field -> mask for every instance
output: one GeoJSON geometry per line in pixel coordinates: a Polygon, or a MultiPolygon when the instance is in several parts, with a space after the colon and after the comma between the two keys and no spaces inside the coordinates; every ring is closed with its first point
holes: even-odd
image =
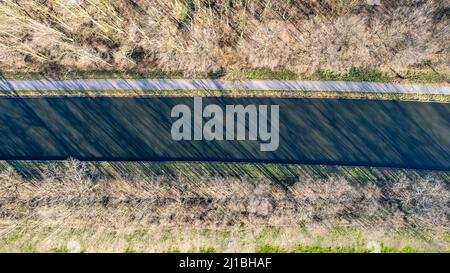
{"type": "Polygon", "coordinates": [[[100,251],[125,252],[343,252],[445,252],[450,250],[448,208],[450,176],[449,172],[437,172],[394,169],[263,164],[207,163],[118,163],[98,162],[84,163],[74,160],[57,162],[11,161],[1,163],[0,250],[11,252],[67,252],[71,251],[94,252],[100,251]]]}

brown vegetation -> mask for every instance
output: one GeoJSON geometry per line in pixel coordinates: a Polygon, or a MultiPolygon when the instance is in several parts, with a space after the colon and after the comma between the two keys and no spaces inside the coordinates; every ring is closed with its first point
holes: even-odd
{"type": "Polygon", "coordinates": [[[265,67],[270,68],[286,68],[298,72],[325,70],[344,72],[353,69],[378,69],[398,72],[413,67],[424,67],[432,69],[439,73],[446,73],[450,64],[448,43],[450,39],[449,26],[449,0],[416,1],[412,0],[383,0],[381,6],[369,6],[365,0],[301,0],[297,1],[235,0],[164,0],[148,1],[140,0],[112,1],[56,0],[52,1],[0,0],[0,69],[18,71],[104,70],[167,71],[180,70],[196,73],[213,73],[221,70],[265,67]]]}
{"type": "MultiPolygon", "coordinates": [[[[264,178],[232,178],[206,177],[195,179],[165,176],[145,177],[140,176],[118,177],[103,177],[80,162],[71,160],[62,165],[48,164],[34,179],[23,178],[11,170],[2,171],[0,179],[0,239],[8,238],[8,234],[28,230],[27,236],[42,236],[43,229],[54,228],[72,230],[77,228],[106,229],[116,232],[137,228],[148,230],[184,229],[193,231],[199,229],[220,230],[246,230],[250,234],[265,227],[280,228],[300,232],[301,228],[324,232],[319,236],[329,236],[325,233],[341,228],[354,229],[366,232],[374,230],[384,235],[393,235],[406,229],[410,234],[426,232],[425,241],[434,245],[434,251],[449,249],[448,242],[435,238],[433,234],[445,234],[450,228],[450,192],[449,185],[435,177],[420,179],[401,176],[393,180],[379,181],[375,183],[354,183],[341,176],[333,175],[321,178],[306,175],[293,182],[285,183],[276,183],[264,178]]],[[[368,238],[379,240],[382,236],[369,232],[368,238]]],[[[291,237],[289,245],[295,245],[296,237],[291,237]]],[[[101,242],[106,248],[108,242],[101,242]]]]}

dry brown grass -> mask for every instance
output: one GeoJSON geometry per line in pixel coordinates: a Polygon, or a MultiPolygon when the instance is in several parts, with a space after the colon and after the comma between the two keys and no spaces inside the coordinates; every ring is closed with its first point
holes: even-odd
{"type": "Polygon", "coordinates": [[[401,177],[390,182],[359,184],[351,183],[343,177],[334,175],[324,178],[302,177],[296,183],[278,184],[265,179],[204,177],[200,179],[176,178],[163,176],[153,177],[102,177],[81,162],[71,160],[62,165],[48,164],[43,172],[32,179],[24,179],[11,170],[2,171],[0,178],[0,251],[25,251],[29,242],[32,251],[50,251],[54,248],[63,247],[71,237],[83,241],[84,251],[125,251],[130,235],[134,251],[159,251],[199,249],[203,247],[214,247],[216,251],[254,251],[264,243],[290,249],[298,245],[316,245],[338,247],[360,247],[370,240],[376,240],[397,247],[411,246],[422,251],[441,251],[449,249],[448,237],[450,209],[449,203],[450,195],[449,185],[432,177],[420,180],[401,177]],[[261,241],[259,236],[268,230],[275,233],[261,241]],[[334,240],[335,233],[344,231],[342,238],[334,240]],[[178,239],[178,231],[188,237],[178,239]]]}
{"type": "Polygon", "coordinates": [[[450,2],[441,0],[419,1],[405,1],[383,0],[380,7],[369,7],[364,0],[292,1],[288,0],[274,1],[259,0],[255,1],[202,0],[110,1],[103,0],[87,1],[64,0],[46,1],[0,0],[0,70],[48,70],[54,72],[61,70],[133,70],[140,71],[163,70],[181,70],[197,74],[214,72],[222,70],[263,67],[274,68],[287,68],[297,72],[314,71],[321,69],[343,72],[352,68],[391,70],[398,72],[411,67],[430,67],[438,73],[448,73],[450,63],[448,42],[450,38],[448,12],[450,2]]]}

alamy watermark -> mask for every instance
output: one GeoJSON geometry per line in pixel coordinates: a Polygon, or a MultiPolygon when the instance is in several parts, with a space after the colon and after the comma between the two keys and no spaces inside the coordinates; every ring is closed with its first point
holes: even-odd
{"type": "Polygon", "coordinates": [[[274,151],[278,149],[279,145],[279,105],[256,105],[252,104],[248,105],[226,105],[225,108],[215,104],[203,105],[203,99],[200,97],[194,97],[194,106],[192,110],[188,105],[182,104],[174,106],[171,112],[171,117],[178,119],[172,124],[171,133],[172,139],[176,141],[198,141],[202,140],[211,141],[228,141],[241,140],[260,141],[260,151],[274,151]]]}

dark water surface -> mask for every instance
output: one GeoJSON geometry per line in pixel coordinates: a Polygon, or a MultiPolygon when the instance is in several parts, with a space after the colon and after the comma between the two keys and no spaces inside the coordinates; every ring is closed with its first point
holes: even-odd
{"type": "Polygon", "coordinates": [[[30,160],[54,160],[72,157],[84,160],[124,160],[147,161],[185,160],[192,161],[235,161],[374,166],[450,170],[450,104],[442,103],[410,102],[367,100],[276,98],[203,98],[203,105],[218,104],[224,108],[228,104],[280,105],[280,142],[278,150],[271,152],[260,152],[260,141],[174,141],[171,137],[171,126],[176,119],[170,116],[172,107],[179,104],[193,105],[193,98],[126,97],[122,98],[104,97],[40,97],[36,98],[0,98],[0,159],[5,160],[25,159],[30,160]]]}

